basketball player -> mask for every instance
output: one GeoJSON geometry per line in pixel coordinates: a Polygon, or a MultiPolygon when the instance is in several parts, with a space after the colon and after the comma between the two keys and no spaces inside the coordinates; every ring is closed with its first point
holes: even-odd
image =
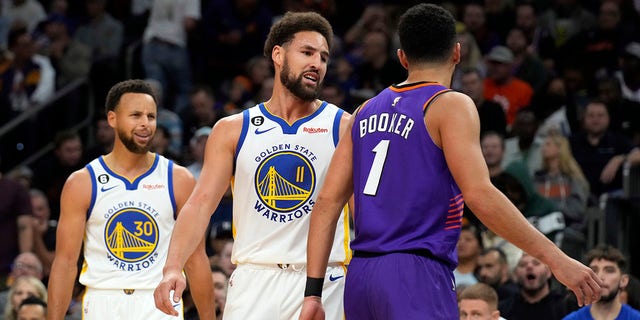
{"type": "MultiPolygon", "coordinates": [[[[206,146],[204,167],[194,191],[187,202],[178,219],[171,243],[163,280],[156,290],[156,305],[164,312],[175,314],[168,296],[170,290],[175,290],[173,304],[180,297],[184,288],[184,279],[180,272],[184,262],[197,243],[197,234],[203,233],[212,214],[233,177],[233,230],[235,239],[231,260],[238,265],[230,279],[224,315],[224,319],[296,319],[299,315],[305,281],[306,250],[309,216],[338,140],[340,129],[348,123],[348,115],[335,106],[316,99],[326,72],[332,40],[332,28],[324,18],[314,12],[301,13],[288,13],[272,27],[265,45],[265,55],[272,59],[275,69],[275,82],[271,99],[236,115],[221,119],[214,127],[206,146]]],[[[349,257],[347,217],[342,212],[334,227],[336,231],[329,241],[329,266],[322,274],[331,280],[326,283],[324,300],[329,316],[334,319],[343,319],[344,264],[349,257]]]]}
{"type": "Polygon", "coordinates": [[[360,107],[352,118],[350,133],[343,136],[334,156],[324,185],[312,212],[308,241],[307,285],[302,319],[323,319],[321,299],[324,268],[333,238],[333,230],[341,208],[353,191],[355,199],[354,223],[356,232],[351,247],[354,251],[346,281],[344,306],[347,319],[425,319],[458,319],[458,314],[454,281],[452,272],[457,264],[455,250],[462,221],[463,199],[484,224],[509,241],[538,257],[550,266],[558,279],[577,294],[580,304],[592,302],[599,298],[601,282],[590,269],[565,255],[550,241],[532,227],[509,201],[491,184],[479,144],[479,123],[477,111],[471,99],[465,95],[449,90],[452,73],[460,58],[460,45],[456,43],[455,21],[449,12],[436,5],[419,4],[409,9],[401,18],[398,29],[401,48],[398,52],[399,61],[409,72],[405,82],[389,87],[360,107]]]}
{"type": "MultiPolygon", "coordinates": [[[[57,244],[49,284],[49,320],[62,320],[69,306],[77,270],[77,262],[81,247],[84,243],[84,259],[79,281],[87,287],[83,300],[83,319],[138,319],[142,320],[177,319],[163,313],[155,308],[153,291],[161,279],[170,239],[177,214],[195,185],[195,179],[186,169],[161,156],[148,151],[156,128],[157,105],[152,90],[143,80],[128,80],[114,85],[109,92],[106,101],[106,109],[109,125],[115,129],[116,137],[112,152],[89,163],[85,168],[75,172],[66,181],[61,197],[61,215],[57,232],[57,244]]],[[[193,241],[200,243],[185,267],[190,283],[199,283],[191,289],[201,319],[215,319],[215,309],[209,264],[204,248],[204,232],[193,241]]],[[[181,302],[171,305],[181,317],[183,307],[181,302]]]]}

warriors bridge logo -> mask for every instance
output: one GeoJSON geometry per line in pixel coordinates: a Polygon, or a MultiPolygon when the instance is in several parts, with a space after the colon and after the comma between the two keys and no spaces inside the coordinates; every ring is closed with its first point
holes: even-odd
{"type": "Polygon", "coordinates": [[[120,269],[130,271],[136,271],[147,268],[155,262],[155,255],[152,255],[158,245],[159,235],[158,225],[149,213],[139,208],[125,208],[114,213],[109,219],[106,224],[105,233],[105,242],[110,255],[109,259],[112,260],[118,259],[113,263],[120,269]]]}
{"type": "MultiPolygon", "coordinates": [[[[261,211],[266,210],[266,216],[270,219],[276,221],[270,216],[274,216],[278,215],[274,213],[270,215],[268,211],[277,211],[281,213],[293,212],[295,218],[300,218],[303,214],[303,210],[296,210],[308,206],[303,206],[310,198],[313,193],[316,182],[315,172],[309,160],[301,154],[293,151],[282,151],[271,155],[263,160],[258,167],[255,176],[255,187],[259,198],[263,205],[256,204],[256,210],[261,211]],[[294,213],[300,211],[300,216],[294,213]]],[[[292,217],[288,217],[286,220],[290,221],[292,217]]],[[[281,220],[281,216],[276,219],[281,220]]]]}

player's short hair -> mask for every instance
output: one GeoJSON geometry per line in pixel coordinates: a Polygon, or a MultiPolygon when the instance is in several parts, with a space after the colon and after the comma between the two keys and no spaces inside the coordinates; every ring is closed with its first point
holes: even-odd
{"type": "Polygon", "coordinates": [[[456,21],[450,12],[439,6],[432,4],[418,4],[407,10],[400,18],[398,29],[400,44],[401,49],[405,52],[407,59],[410,63],[416,63],[433,62],[437,63],[446,61],[450,56],[457,39],[456,28],[456,21]]]}
{"type": "Polygon", "coordinates": [[[458,300],[459,302],[466,299],[473,300],[481,300],[485,301],[489,306],[489,310],[493,311],[497,310],[498,304],[498,296],[495,290],[490,286],[484,283],[479,283],[466,287],[458,296],[458,300]]]}
{"type": "Polygon", "coordinates": [[[601,259],[613,262],[617,264],[619,268],[622,273],[626,273],[627,261],[624,255],[621,251],[614,247],[610,245],[606,245],[602,244],[588,251],[585,256],[585,262],[588,266],[593,260],[597,260],[601,259]]]}
{"type": "Polygon", "coordinates": [[[264,46],[264,55],[272,63],[271,56],[272,51],[275,46],[282,46],[286,43],[292,40],[296,33],[306,31],[314,31],[319,33],[326,39],[329,50],[331,50],[333,43],[333,31],[329,22],[319,14],[314,12],[287,12],[279,21],[272,25],[264,46]]]}
{"type": "Polygon", "coordinates": [[[147,94],[151,96],[157,104],[156,96],[152,88],[145,80],[137,79],[130,79],[118,83],[113,86],[109,91],[106,98],[105,109],[105,113],[108,113],[110,111],[114,111],[119,104],[122,96],[126,93],[138,93],[147,94]]]}

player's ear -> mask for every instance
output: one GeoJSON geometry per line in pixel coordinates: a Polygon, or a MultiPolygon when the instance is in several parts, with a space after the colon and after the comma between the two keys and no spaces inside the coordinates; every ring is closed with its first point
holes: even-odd
{"type": "Polygon", "coordinates": [[[491,313],[491,319],[494,320],[499,320],[500,318],[500,311],[498,310],[496,310],[491,313]]]}
{"type": "Polygon", "coordinates": [[[399,59],[399,61],[404,68],[408,70],[408,63],[406,55],[402,49],[397,49],[397,55],[399,59]]]}
{"type": "Polygon", "coordinates": [[[115,111],[111,110],[110,109],[107,113],[107,120],[110,127],[115,128],[116,122],[116,115],[115,111]]]}
{"type": "Polygon", "coordinates": [[[272,50],[272,55],[271,57],[275,66],[280,66],[283,64],[284,60],[285,48],[281,46],[277,45],[275,45],[272,50]]]}
{"type": "Polygon", "coordinates": [[[453,50],[452,54],[452,58],[454,65],[456,65],[460,62],[461,58],[461,46],[459,42],[457,42],[454,47],[453,50]]]}

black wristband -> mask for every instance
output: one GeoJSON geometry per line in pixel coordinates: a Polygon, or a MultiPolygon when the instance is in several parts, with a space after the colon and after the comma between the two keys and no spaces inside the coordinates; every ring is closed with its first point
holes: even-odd
{"type": "Polygon", "coordinates": [[[321,297],[322,293],[324,278],[319,278],[307,277],[305,290],[304,295],[304,297],[313,296],[321,297]]]}

